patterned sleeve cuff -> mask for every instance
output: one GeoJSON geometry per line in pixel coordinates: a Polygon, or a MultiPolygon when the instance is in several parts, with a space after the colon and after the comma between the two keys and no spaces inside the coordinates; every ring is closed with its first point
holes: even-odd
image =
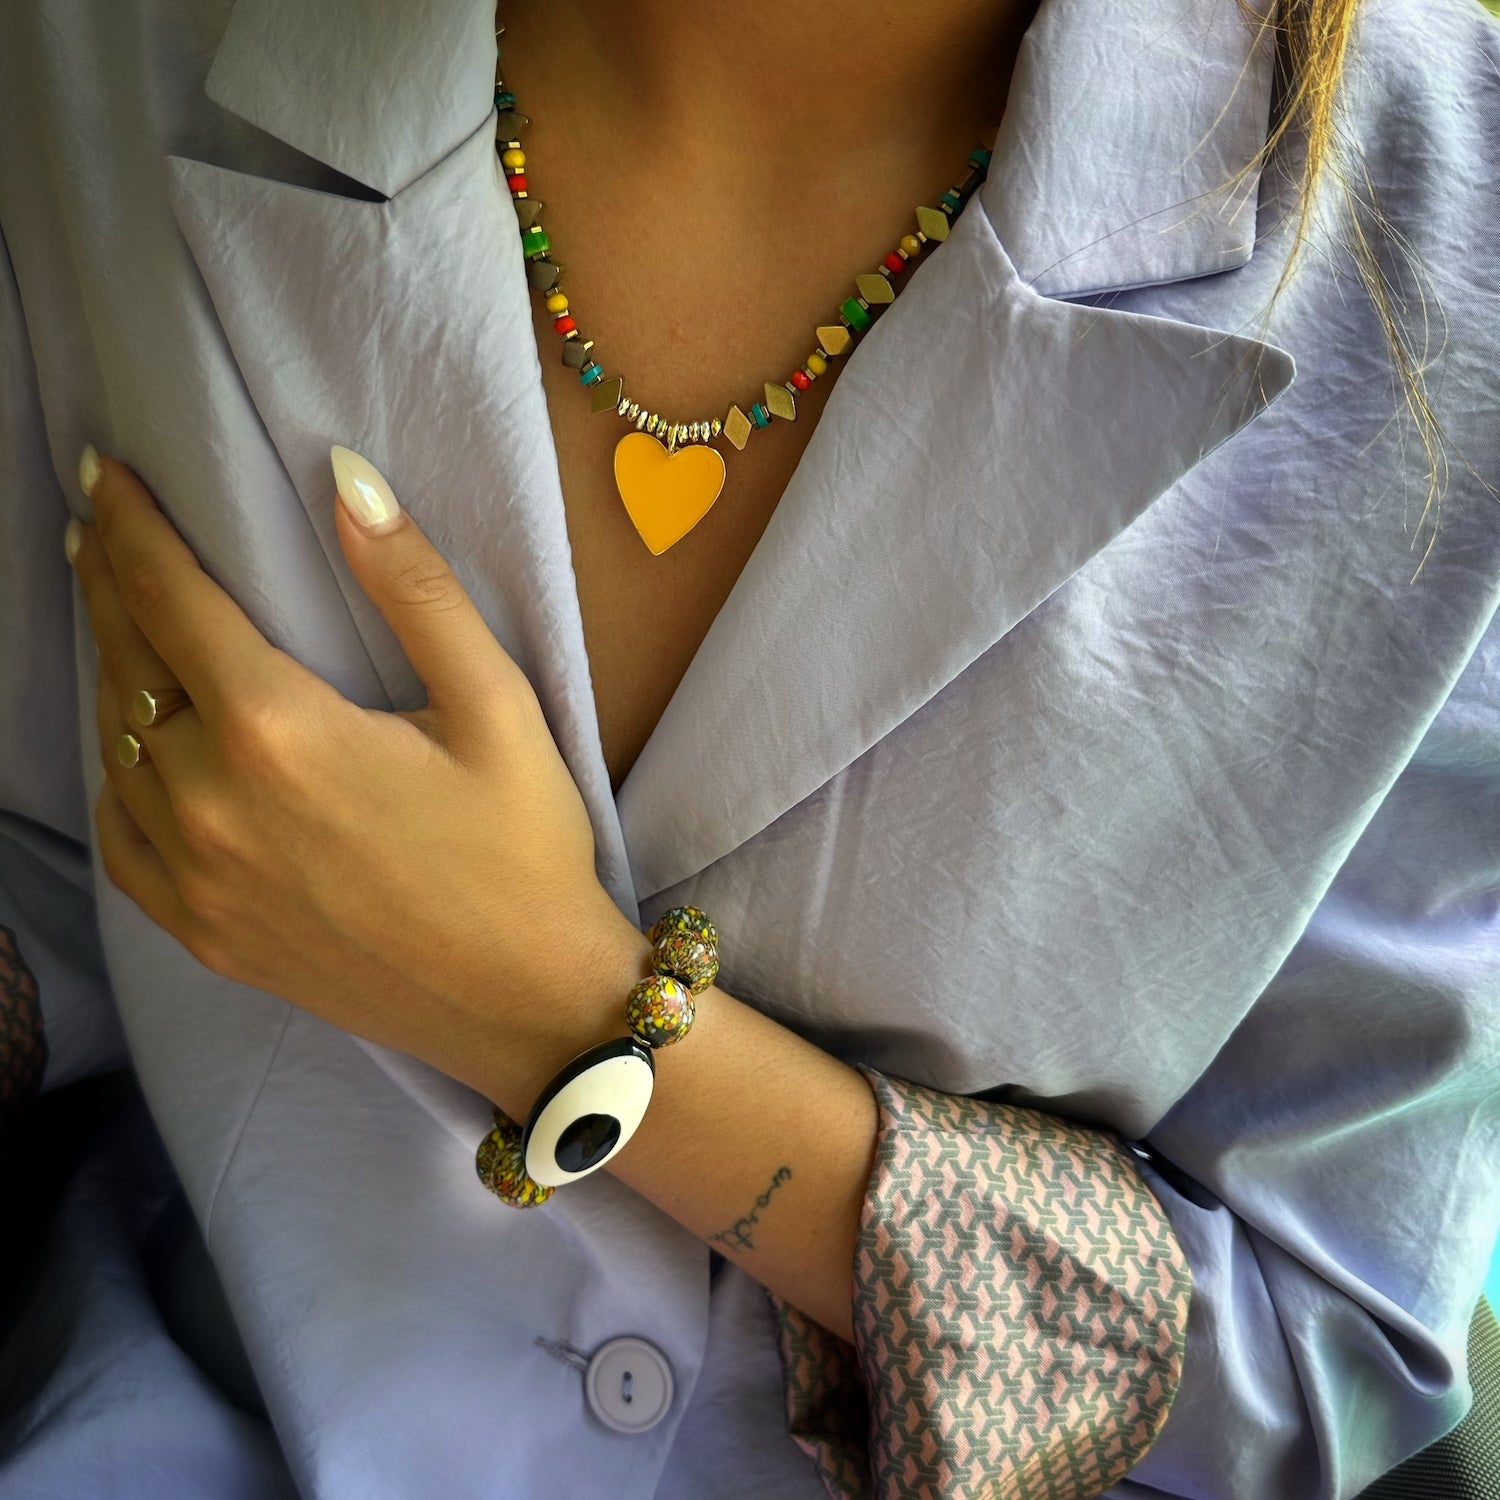
{"type": "Polygon", "coordinates": [[[1180,1379],[1191,1290],[1191,1272],[1166,1215],[1119,1136],[1036,1111],[939,1092],[860,1066],[878,1101],[878,1145],[863,1205],[853,1275],[853,1347],[771,1293],[791,1432],[835,1500],[953,1500],[981,1494],[1011,1500],[1090,1500],[1118,1481],[1147,1453],[1165,1424],[1180,1379]]]}

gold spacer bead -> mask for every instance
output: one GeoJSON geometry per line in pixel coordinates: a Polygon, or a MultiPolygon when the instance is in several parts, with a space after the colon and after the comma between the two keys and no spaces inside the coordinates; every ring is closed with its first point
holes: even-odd
{"type": "Polygon", "coordinates": [[[647,424],[648,418],[648,414],[643,410],[639,410],[633,414],[634,424],[637,430],[644,430],[647,424]]]}
{"type": "Polygon", "coordinates": [[[710,429],[710,436],[716,438],[722,433],[722,423],[717,419],[712,419],[709,425],[710,429]]]}

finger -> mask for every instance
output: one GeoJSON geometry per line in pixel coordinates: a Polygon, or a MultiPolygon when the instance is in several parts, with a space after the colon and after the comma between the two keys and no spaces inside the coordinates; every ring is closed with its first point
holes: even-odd
{"type": "Polygon", "coordinates": [[[150,919],[183,941],[190,931],[190,917],[161,855],[135,821],[113,782],[106,779],[96,804],[95,819],[100,855],[106,873],[112,883],[134,901],[150,919]]]}
{"type": "Polygon", "coordinates": [[[139,734],[128,728],[115,696],[101,677],[96,703],[96,722],[99,736],[101,761],[107,780],[129,812],[138,830],[151,844],[168,867],[181,868],[186,851],[164,780],[139,734]]]}
{"type": "Polygon", "coordinates": [[[524,675],[498,642],[440,552],[399,505],[385,479],[367,458],[337,445],[330,450],[339,505],[338,531],[345,556],[357,580],[390,626],[427,691],[430,705],[436,709],[488,699],[498,690],[525,683],[524,675]]]}
{"type": "Polygon", "coordinates": [[[271,646],[230,596],[211,579],[136,475],[120,460],[95,454],[90,446],[80,467],[80,477],[93,503],[96,526],[126,608],[157,653],[206,717],[216,714],[227,692],[272,687],[272,678],[283,673],[290,659],[271,646]]]}
{"type": "MultiPolygon", "coordinates": [[[[113,696],[121,715],[120,731],[126,727],[123,718],[139,690],[154,688],[164,696],[175,690],[173,675],[125,607],[109,559],[95,526],[81,526],[72,560],[83,590],[92,633],[99,653],[99,689],[113,696]]],[[[173,732],[167,732],[167,715],[159,715],[150,739],[154,746],[153,757],[167,767],[173,764],[175,747],[186,742],[190,721],[181,718],[173,732]]],[[[131,730],[144,727],[138,715],[131,713],[131,730]]]]}

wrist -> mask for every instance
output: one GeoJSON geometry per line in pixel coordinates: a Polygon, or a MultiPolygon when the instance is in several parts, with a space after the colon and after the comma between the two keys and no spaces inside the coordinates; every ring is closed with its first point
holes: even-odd
{"type": "Polygon", "coordinates": [[[568,924],[566,935],[557,942],[547,976],[522,985],[525,1001],[492,1018],[485,1096],[518,1121],[524,1122],[541,1091],[567,1062],[590,1047],[626,1034],[625,1005],[630,988],[650,971],[651,943],[606,897],[598,918],[568,924]]]}

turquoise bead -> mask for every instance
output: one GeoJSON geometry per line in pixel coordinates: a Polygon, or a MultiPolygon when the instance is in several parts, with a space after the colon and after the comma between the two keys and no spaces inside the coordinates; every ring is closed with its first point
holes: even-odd
{"type": "Polygon", "coordinates": [[[942,196],[939,206],[956,213],[962,207],[962,200],[958,192],[954,189],[948,189],[942,196]]]}
{"type": "Polygon", "coordinates": [[[580,373],[580,381],[582,385],[587,386],[592,384],[601,379],[604,373],[603,368],[595,362],[590,362],[580,373]]]}
{"type": "Polygon", "coordinates": [[[969,155],[968,162],[981,171],[986,169],[991,162],[991,152],[984,148],[977,148],[969,155]]]}
{"type": "Polygon", "coordinates": [[[770,414],[762,403],[755,403],[752,407],[749,414],[757,427],[763,428],[768,426],[770,422],[770,414]]]}
{"type": "Polygon", "coordinates": [[[496,108],[502,110],[513,108],[516,103],[515,95],[507,89],[497,88],[494,98],[496,108]]]}

